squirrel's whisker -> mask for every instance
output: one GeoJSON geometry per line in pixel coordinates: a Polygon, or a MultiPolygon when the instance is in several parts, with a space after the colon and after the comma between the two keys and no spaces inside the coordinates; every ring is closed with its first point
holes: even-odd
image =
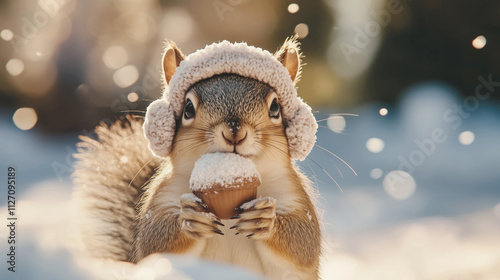
{"type": "Polygon", "coordinates": [[[133,177],[128,185],[129,188],[133,183],[136,178],[145,167],[156,157],[152,156],[138,171],[133,177]]]}
{"type": "Polygon", "coordinates": [[[335,113],[337,114],[332,114],[327,118],[326,118],[319,120],[315,121],[318,123],[321,122],[326,121],[337,116],[352,116],[356,117],[360,116],[358,114],[348,113],[335,113]]]}
{"type": "Polygon", "coordinates": [[[332,181],[336,184],[342,193],[343,193],[343,190],[335,179],[322,167],[315,161],[309,156],[306,157],[309,159],[319,167],[323,172],[329,176],[332,181]]]}
{"type": "Polygon", "coordinates": [[[341,158],[332,152],[327,149],[320,146],[316,144],[314,145],[321,149],[327,152],[332,155],[338,159],[343,163],[357,176],[357,174],[351,166],[341,158]]]}
{"type": "Polygon", "coordinates": [[[342,178],[343,178],[343,174],[342,173],[336,164],[335,166],[341,177],[342,178]]]}
{"type": "Polygon", "coordinates": [[[122,110],[124,111],[120,111],[120,113],[139,113],[146,114],[146,111],[140,110],[122,110]]]}

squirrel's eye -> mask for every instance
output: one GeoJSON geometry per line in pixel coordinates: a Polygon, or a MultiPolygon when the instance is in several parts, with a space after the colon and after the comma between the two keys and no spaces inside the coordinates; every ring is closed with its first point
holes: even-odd
{"type": "Polygon", "coordinates": [[[276,97],[272,102],[272,103],[269,110],[269,116],[273,118],[278,118],[279,116],[279,112],[280,108],[278,103],[276,97]]]}
{"type": "Polygon", "coordinates": [[[184,109],[184,118],[187,119],[193,118],[195,115],[195,109],[193,104],[191,100],[189,99],[188,98],[184,109]]]}

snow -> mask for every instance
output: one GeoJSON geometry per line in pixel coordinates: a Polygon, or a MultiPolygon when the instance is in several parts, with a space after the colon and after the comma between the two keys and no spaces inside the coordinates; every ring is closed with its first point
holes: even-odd
{"type": "Polygon", "coordinates": [[[247,202],[241,205],[240,208],[243,210],[247,210],[249,209],[258,203],[259,201],[266,200],[273,201],[271,202],[276,203],[276,199],[268,197],[259,197],[255,199],[247,202]]]}
{"type": "Polygon", "coordinates": [[[312,217],[309,211],[307,211],[306,214],[309,220],[312,220],[312,217]]]}
{"type": "MultiPolygon", "coordinates": [[[[321,279],[497,279],[500,271],[500,191],[498,187],[500,159],[499,139],[500,107],[485,102],[456,128],[440,119],[418,118],[418,113],[425,114],[428,103],[404,102],[406,108],[394,107],[388,108],[390,114],[380,117],[379,110],[384,104],[373,104],[349,110],[360,117],[346,116],[345,133],[339,134],[320,126],[317,143],[341,157],[355,169],[360,176],[354,176],[345,165],[321,149],[315,148],[308,159],[298,164],[316,185],[325,223],[321,279]],[[415,190],[403,200],[396,199],[384,189],[383,180],[391,171],[398,169],[400,155],[406,158],[418,147],[414,141],[427,139],[435,127],[442,128],[448,137],[445,143],[437,143],[432,154],[410,172],[405,168],[415,181],[415,190]],[[384,150],[375,154],[366,149],[366,140],[372,137],[384,139],[384,150]],[[474,142],[464,147],[457,138],[464,131],[472,131],[475,137],[474,142]],[[338,181],[345,192],[341,193],[329,177],[312,160],[338,181]],[[369,172],[375,168],[383,173],[371,177],[369,172]],[[418,130],[412,130],[412,126],[420,121],[425,123],[418,125],[418,130]],[[337,168],[344,174],[342,178],[337,168]]],[[[76,135],[48,136],[38,133],[36,127],[29,131],[20,131],[12,122],[12,116],[0,113],[0,155],[0,182],[6,182],[6,166],[13,164],[18,168],[18,242],[16,249],[18,264],[16,273],[8,272],[6,260],[7,226],[0,226],[0,251],[3,260],[0,269],[0,279],[96,279],[73,251],[77,244],[71,229],[73,207],[71,201],[72,184],[69,177],[74,160],[70,156],[75,149],[76,135]],[[60,169],[54,169],[53,163],[59,163],[60,169]]],[[[135,268],[125,267],[116,268],[108,279],[113,279],[125,275],[130,279],[154,273],[156,279],[217,279],[261,279],[247,270],[185,256],[169,255],[153,255],[135,268]]],[[[6,196],[3,187],[0,191],[0,220],[6,221],[7,207],[6,196]]],[[[437,111],[461,102],[459,97],[448,97],[437,111]]],[[[335,111],[319,108],[319,120],[335,111]]]]}
{"type": "Polygon", "coordinates": [[[261,180],[260,175],[257,170],[251,159],[239,155],[234,153],[210,153],[202,156],[196,161],[195,166],[192,172],[190,180],[190,188],[194,191],[203,191],[208,189],[214,185],[219,185],[224,188],[231,188],[240,187],[241,183],[248,181],[252,181],[256,179],[261,180]]]}
{"type": "Polygon", "coordinates": [[[181,195],[181,199],[191,200],[197,202],[202,202],[202,200],[192,193],[188,193],[181,195]]]}

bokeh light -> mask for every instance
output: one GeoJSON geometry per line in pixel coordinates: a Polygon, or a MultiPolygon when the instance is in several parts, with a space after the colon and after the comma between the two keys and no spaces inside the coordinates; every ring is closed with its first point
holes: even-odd
{"type": "Polygon", "coordinates": [[[367,148],[370,152],[375,153],[379,153],[384,149],[385,145],[384,141],[382,139],[378,138],[371,138],[367,140],[366,145],[367,148]]]}
{"type": "Polygon", "coordinates": [[[459,142],[463,145],[469,145],[473,143],[475,139],[475,136],[473,132],[469,131],[463,131],[463,132],[459,134],[458,138],[459,142]]]}
{"type": "Polygon", "coordinates": [[[384,177],[383,182],[383,186],[386,192],[393,198],[397,200],[403,200],[407,199],[413,195],[416,189],[416,183],[412,176],[408,173],[400,170],[395,170],[390,172],[384,177]]]}
{"type": "Polygon", "coordinates": [[[496,218],[500,220],[500,203],[499,203],[495,205],[493,209],[493,214],[494,214],[496,218]]]}
{"type": "MultiPolygon", "coordinates": [[[[500,199],[497,189],[500,149],[495,149],[495,124],[500,123],[495,93],[472,113],[465,97],[482,83],[480,94],[484,97],[491,91],[482,78],[495,87],[497,64],[495,52],[495,10],[488,7],[476,13],[464,5],[427,1],[413,1],[411,5],[381,1],[263,1],[208,1],[195,4],[189,1],[111,1],[108,5],[98,1],[77,1],[23,0],[8,2],[1,11],[0,42],[4,43],[1,60],[4,68],[1,89],[5,117],[3,134],[9,135],[2,156],[5,162],[13,162],[22,168],[23,193],[38,187],[34,183],[50,177],[49,185],[61,184],[56,188],[43,188],[35,195],[19,197],[21,206],[19,216],[23,218],[23,237],[16,252],[20,257],[36,253],[21,272],[28,279],[91,278],[66,275],[73,267],[67,251],[79,246],[69,230],[73,223],[70,174],[75,162],[69,150],[77,140],[74,132],[95,135],[86,129],[96,126],[100,119],[125,112],[143,112],[149,102],[162,94],[161,56],[164,39],[174,40],[186,55],[213,42],[225,39],[234,42],[244,42],[273,51],[294,31],[302,40],[305,66],[299,92],[320,116],[329,111],[357,112],[362,116],[346,126],[349,114],[327,115],[318,134],[318,143],[341,157],[361,174],[361,179],[346,172],[348,168],[326,153],[315,150],[301,168],[315,183],[324,203],[324,242],[332,242],[333,253],[321,256],[331,258],[321,269],[329,273],[322,279],[495,279],[499,272],[500,251],[495,248],[500,230],[500,199]],[[451,141],[429,143],[438,127],[451,141]],[[444,59],[423,59],[421,54],[450,54],[444,59]],[[341,197],[329,178],[330,174],[346,191],[341,197]],[[425,39],[409,46],[404,38],[413,38],[425,33],[425,39]],[[411,100],[410,89],[420,84],[418,96],[411,100]],[[446,121],[444,114],[450,110],[457,123],[446,121]],[[53,163],[63,163],[64,175],[55,169],[53,163]],[[432,20],[436,28],[430,28],[421,18],[432,20]],[[399,61],[408,61],[409,68],[401,68],[399,61]],[[57,254],[67,262],[52,260],[57,254]],[[455,104],[465,111],[457,114],[455,104]],[[414,150],[426,156],[417,158],[414,150]],[[468,197],[474,190],[474,200],[468,197]]],[[[113,278],[158,279],[199,279],[176,277],[179,270],[194,271],[207,275],[213,271],[197,264],[196,260],[159,255],[139,271],[139,265],[113,271],[113,278]]],[[[130,164],[133,157],[119,155],[116,160],[121,164],[130,164]]],[[[227,276],[225,269],[214,268],[216,274],[227,276]]],[[[297,277],[291,273],[281,279],[297,277]]]]}
{"type": "Polygon", "coordinates": [[[12,40],[14,36],[13,32],[12,31],[8,29],[5,29],[0,32],[0,36],[3,40],[8,41],[12,40]]]}
{"type": "Polygon", "coordinates": [[[131,17],[131,14],[125,15],[119,19],[120,24],[123,25],[125,33],[131,39],[139,43],[144,43],[153,38],[156,33],[156,26],[155,22],[153,18],[150,14],[143,12],[135,11],[131,17]]]}
{"type": "Polygon", "coordinates": [[[375,168],[370,171],[370,178],[375,179],[379,179],[383,174],[383,170],[380,168],[375,168]]]}
{"type": "Polygon", "coordinates": [[[11,84],[15,87],[18,92],[30,97],[42,97],[49,93],[56,82],[58,75],[58,68],[52,60],[45,60],[34,63],[30,63],[28,68],[24,63],[15,66],[18,72],[21,68],[23,69],[22,73],[16,77],[11,79],[11,84]]]}
{"type": "Polygon", "coordinates": [[[20,108],[14,113],[13,117],[13,121],[14,123],[19,129],[24,130],[28,130],[34,127],[34,126],[37,122],[38,118],[36,113],[34,109],[33,108],[23,107],[24,108],[20,108]]]}
{"type": "Polygon", "coordinates": [[[120,159],[120,163],[125,164],[129,162],[129,158],[126,156],[121,156],[120,159]]]}
{"type": "Polygon", "coordinates": [[[332,116],[328,118],[327,123],[328,128],[333,131],[337,133],[341,133],[345,131],[344,130],[346,126],[346,122],[344,117],[342,116],[332,116]]]}
{"type": "Polygon", "coordinates": [[[9,60],[6,65],[6,69],[9,74],[13,76],[17,76],[21,74],[24,70],[24,63],[19,59],[14,58],[14,59],[9,60]]]}
{"type": "Polygon", "coordinates": [[[126,50],[121,46],[112,46],[107,49],[104,53],[102,57],[104,63],[108,68],[113,69],[117,69],[124,66],[127,63],[128,59],[128,55],[126,50]]]}
{"type": "Polygon", "coordinates": [[[113,76],[113,80],[118,86],[122,88],[126,88],[130,86],[136,82],[139,77],[139,72],[137,68],[133,65],[128,65],[121,68],[115,72],[113,76]]]}
{"type": "Polygon", "coordinates": [[[472,41],[472,43],[473,47],[477,49],[482,49],[486,45],[487,41],[485,37],[481,35],[477,37],[472,41]]]}
{"type": "Polygon", "coordinates": [[[131,102],[137,102],[139,98],[138,94],[136,92],[132,92],[128,94],[127,97],[128,101],[131,102]]]}
{"type": "Polygon", "coordinates": [[[288,7],[288,11],[290,14],[294,14],[298,12],[300,7],[299,6],[298,4],[294,3],[290,4],[288,7]]]}
{"type": "Polygon", "coordinates": [[[196,24],[191,14],[182,8],[176,7],[168,9],[164,14],[163,19],[161,24],[162,28],[161,37],[170,39],[181,45],[187,41],[192,37],[196,27],[196,24]]]}
{"type": "Polygon", "coordinates": [[[309,32],[309,28],[307,24],[303,23],[298,23],[300,24],[297,24],[294,30],[295,33],[298,34],[299,39],[303,39],[303,38],[307,37],[307,36],[309,32]]]}

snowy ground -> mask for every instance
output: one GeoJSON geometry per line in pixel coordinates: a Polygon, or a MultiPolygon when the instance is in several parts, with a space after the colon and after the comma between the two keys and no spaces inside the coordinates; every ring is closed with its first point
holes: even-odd
{"type": "MultiPolygon", "coordinates": [[[[317,144],[343,158],[359,175],[354,175],[345,164],[319,147],[300,166],[318,186],[325,222],[325,251],[322,268],[323,279],[500,279],[500,147],[500,109],[486,102],[481,103],[473,110],[464,111],[469,116],[453,113],[454,104],[463,104],[463,100],[450,89],[438,84],[427,84],[410,89],[397,108],[389,108],[387,116],[380,116],[379,109],[384,105],[374,104],[349,111],[360,116],[346,116],[321,123],[317,144]],[[406,172],[398,177],[391,177],[390,172],[400,169],[406,172]],[[436,129],[442,132],[437,142],[431,139],[436,129]],[[470,145],[460,144],[471,140],[470,133],[460,134],[465,131],[471,131],[475,137],[470,145]],[[339,190],[333,179],[337,181],[343,191],[339,190]],[[342,131],[338,134],[327,127],[342,131]]],[[[11,123],[11,115],[0,111],[1,150],[0,182],[6,182],[7,166],[14,165],[17,170],[17,230],[16,273],[7,271],[7,226],[0,227],[0,279],[91,279],[92,275],[71,255],[70,248],[75,246],[69,223],[72,215],[70,171],[74,161],[70,156],[75,149],[76,135],[54,137],[39,134],[36,130],[20,131],[11,123]]],[[[171,256],[154,256],[139,268],[121,267],[110,273],[117,277],[125,273],[135,274],[135,279],[199,279],[260,279],[251,273],[222,265],[171,256]]],[[[6,185],[1,183],[0,219],[7,222],[6,185]]],[[[321,109],[317,115],[318,121],[330,113],[339,113],[332,109],[321,109]]]]}

